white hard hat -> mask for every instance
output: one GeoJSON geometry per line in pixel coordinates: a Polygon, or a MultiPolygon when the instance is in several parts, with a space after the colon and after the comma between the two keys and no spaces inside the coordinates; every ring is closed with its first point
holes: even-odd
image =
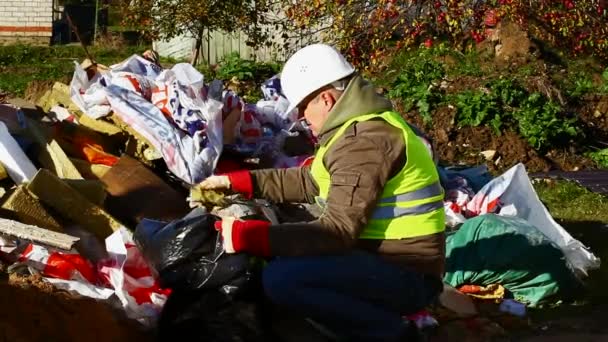
{"type": "Polygon", "coordinates": [[[299,50],[287,60],[283,68],[280,76],[282,91],[290,103],[286,113],[290,113],[298,105],[308,96],[323,87],[352,74],[355,70],[353,66],[334,48],[325,44],[311,44],[299,50]]]}

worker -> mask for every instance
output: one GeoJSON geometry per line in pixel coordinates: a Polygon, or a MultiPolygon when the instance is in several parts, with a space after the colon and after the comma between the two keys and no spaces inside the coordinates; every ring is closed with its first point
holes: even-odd
{"type": "Polygon", "coordinates": [[[445,254],[443,191],[431,154],[422,140],[392,107],[391,102],[377,93],[373,85],[364,79],[335,48],[324,44],[313,44],[300,49],[286,63],[281,73],[282,92],[290,102],[289,112],[297,107],[318,139],[319,146],[311,165],[296,168],[241,171],[208,177],[200,186],[206,189],[231,189],[249,198],[260,197],[279,203],[283,202],[318,203],[323,213],[313,222],[272,225],[265,221],[224,218],[216,227],[222,231],[226,253],[244,252],[270,258],[262,277],[265,294],[275,304],[318,322],[349,341],[405,341],[412,330],[404,316],[415,313],[430,304],[441,293],[445,254]]]}

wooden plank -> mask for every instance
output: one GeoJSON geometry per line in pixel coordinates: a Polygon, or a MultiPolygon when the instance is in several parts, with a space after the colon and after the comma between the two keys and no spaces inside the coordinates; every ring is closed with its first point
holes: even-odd
{"type": "Polygon", "coordinates": [[[170,221],[185,216],[190,210],[187,204],[185,193],[180,193],[167,184],[153,172],[140,162],[124,154],[117,164],[101,179],[104,184],[109,195],[105,203],[106,210],[123,222],[135,225],[145,218],[166,221],[170,221]]]}
{"type": "Polygon", "coordinates": [[[47,170],[41,169],[27,186],[28,190],[45,204],[54,209],[63,216],[79,224],[84,228],[96,235],[102,241],[115,231],[124,225],[98,206],[92,203],[77,191],[47,170]]]}
{"type": "Polygon", "coordinates": [[[0,218],[0,234],[8,235],[37,243],[41,243],[50,246],[67,250],[71,250],[74,246],[74,244],[80,240],[80,238],[65,234],[56,232],[32,225],[23,224],[23,223],[7,219],[0,218]]]}

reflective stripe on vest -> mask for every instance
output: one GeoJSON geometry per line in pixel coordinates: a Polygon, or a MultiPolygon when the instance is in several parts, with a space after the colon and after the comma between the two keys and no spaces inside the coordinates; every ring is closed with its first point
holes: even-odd
{"type": "Polygon", "coordinates": [[[396,218],[408,215],[412,215],[423,214],[436,210],[443,207],[443,201],[439,200],[434,202],[422,204],[410,207],[386,206],[380,206],[375,209],[372,215],[372,219],[387,219],[396,218]]]}
{"type": "Polygon", "coordinates": [[[438,196],[443,194],[443,190],[439,182],[437,182],[420,189],[406,193],[402,194],[381,199],[378,203],[385,203],[402,202],[418,200],[430,197],[438,196]]]}
{"type": "Polygon", "coordinates": [[[435,234],[445,230],[445,213],[443,207],[444,191],[440,184],[436,167],[426,147],[421,140],[398,114],[393,112],[384,113],[364,115],[350,120],[342,125],[328,142],[318,150],[311,167],[312,176],[319,187],[319,195],[314,199],[321,207],[325,206],[331,183],[331,177],[323,162],[325,154],[336,140],[343,135],[347,128],[354,123],[374,119],[382,119],[403,132],[406,149],[406,162],[402,170],[386,183],[376,207],[359,239],[400,239],[435,234]]]}

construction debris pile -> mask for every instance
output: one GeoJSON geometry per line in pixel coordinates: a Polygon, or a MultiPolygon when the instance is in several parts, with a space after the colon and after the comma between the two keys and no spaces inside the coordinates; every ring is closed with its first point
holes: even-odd
{"type": "MultiPolygon", "coordinates": [[[[235,258],[229,269],[237,272],[217,283],[209,282],[210,271],[204,265],[217,262],[222,254],[214,235],[202,234],[200,225],[213,226],[209,212],[224,210],[223,215],[249,217],[257,215],[274,223],[294,218],[261,200],[246,202],[225,198],[223,194],[200,193],[195,185],[213,173],[269,167],[294,167],[310,162],[315,140],[295,113],[284,113],[289,104],[281,94],[279,80],[275,76],[261,86],[265,98],[254,105],[245,103],[218,80],[206,84],[202,75],[188,64],[179,64],[164,70],[157,61],[136,55],[119,64],[108,67],[87,61],[76,65],[71,85],[57,83],[33,104],[14,99],[0,107],[0,190],[2,194],[0,228],[0,259],[12,277],[33,277],[54,288],[106,303],[148,328],[155,326],[166,305],[168,311],[178,313],[187,307],[197,313],[218,303],[217,298],[191,298],[191,290],[223,285],[227,296],[243,284],[234,285],[234,279],[245,279],[247,258],[235,258]],[[193,199],[208,206],[194,210],[188,205],[193,199]],[[184,266],[175,260],[177,252],[188,266],[187,275],[184,266]],[[181,234],[193,234],[187,245],[181,234]],[[200,256],[200,247],[212,254],[200,256]],[[159,252],[170,246],[166,254],[159,252]]],[[[535,193],[521,163],[494,180],[485,169],[439,168],[446,193],[445,208],[452,232],[448,238],[445,283],[457,292],[446,292],[441,304],[457,313],[476,315],[475,307],[454,306],[460,295],[501,302],[501,310],[522,316],[526,305],[535,306],[570,288],[591,269],[599,267],[598,259],[554,221],[535,193]],[[537,261],[534,269],[514,270],[515,264],[523,266],[532,258],[537,261]],[[514,249],[500,253],[501,246],[510,246],[514,249]]],[[[437,323],[426,312],[409,318],[421,325],[437,323]]],[[[116,334],[110,340],[142,338],[127,334],[116,334]]]]}
{"type": "MultiPolygon", "coordinates": [[[[247,104],[217,80],[205,85],[202,75],[188,64],[179,64],[164,70],[157,62],[135,55],[122,63],[108,67],[87,61],[76,65],[71,85],[57,83],[33,104],[15,98],[0,105],[0,183],[2,215],[0,221],[0,259],[11,275],[33,276],[57,289],[109,303],[146,327],[154,326],[171,290],[159,286],[157,270],[150,267],[133,239],[133,232],[143,220],[166,223],[184,218],[191,210],[188,199],[191,190],[196,197],[196,184],[214,172],[248,168],[297,166],[310,156],[310,135],[294,116],[285,115],[286,99],[280,95],[278,79],[272,78],[261,87],[266,97],[256,104],[247,104]],[[287,144],[299,146],[298,153],[287,155],[283,147],[287,144]]],[[[241,204],[238,214],[251,213],[256,207],[241,204]]],[[[198,193],[207,197],[207,204],[220,201],[198,193]]]]}

